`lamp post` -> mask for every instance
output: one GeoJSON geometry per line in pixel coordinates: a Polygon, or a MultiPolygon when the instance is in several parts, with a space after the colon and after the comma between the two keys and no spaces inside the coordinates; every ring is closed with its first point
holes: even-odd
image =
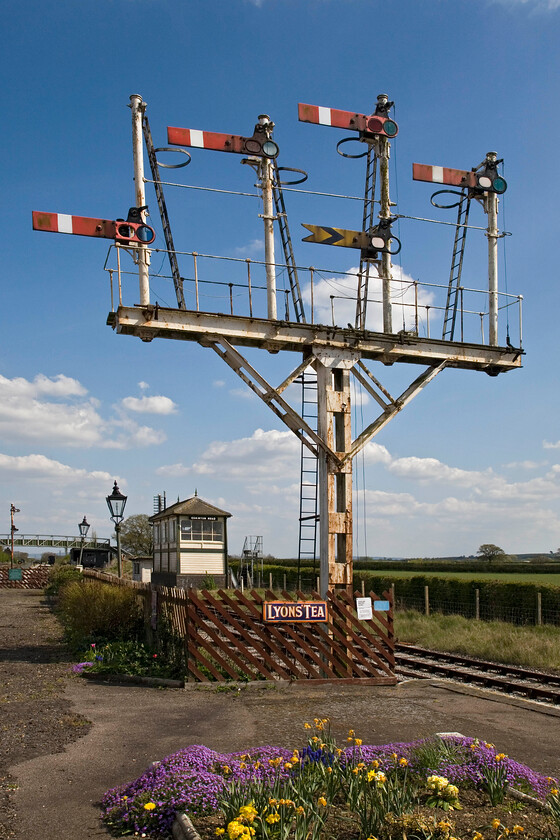
{"type": "Polygon", "coordinates": [[[81,537],[81,545],[79,559],[79,565],[83,564],[82,563],[82,559],[84,544],[85,539],[89,530],[90,526],[86,519],[85,514],[82,522],[78,525],[81,537]]]}
{"type": "Polygon", "coordinates": [[[14,514],[20,512],[20,509],[16,508],[12,502],[10,507],[11,523],[11,560],[10,567],[13,568],[14,564],[14,533],[18,531],[17,527],[14,524],[14,514]]]}
{"type": "Polygon", "coordinates": [[[124,509],[128,498],[120,492],[115,479],[112,494],[106,497],[107,504],[111,515],[111,518],[115,525],[115,529],[117,545],[118,578],[122,577],[122,562],[120,542],[120,526],[124,517],[124,509]]]}

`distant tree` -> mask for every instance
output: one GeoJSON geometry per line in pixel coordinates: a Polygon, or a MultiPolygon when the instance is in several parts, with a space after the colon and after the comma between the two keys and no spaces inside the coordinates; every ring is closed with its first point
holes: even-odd
{"type": "Polygon", "coordinates": [[[153,531],[147,515],[143,514],[130,516],[123,521],[120,528],[121,542],[122,549],[134,556],[151,556],[153,552],[153,531]]]}
{"type": "Polygon", "coordinates": [[[480,558],[489,562],[490,563],[496,560],[501,560],[503,561],[508,559],[508,555],[503,550],[503,549],[493,544],[483,544],[477,549],[477,554],[480,558]]]}

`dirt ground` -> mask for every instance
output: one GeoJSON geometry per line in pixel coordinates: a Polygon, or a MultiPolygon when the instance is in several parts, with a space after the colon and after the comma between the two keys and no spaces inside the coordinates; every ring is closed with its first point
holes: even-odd
{"type": "Polygon", "coordinates": [[[455,732],[488,740],[512,757],[547,775],[560,776],[560,710],[520,699],[505,698],[493,692],[432,680],[408,681],[393,687],[292,684],[259,684],[241,688],[188,686],[185,690],[104,684],[83,680],[71,674],[71,659],[63,644],[59,626],[39,593],[0,589],[0,840],[22,840],[40,834],[43,840],[80,840],[110,836],[98,820],[100,799],[107,789],[135,778],[150,763],[191,744],[202,744],[220,751],[233,751],[270,743],[299,748],[305,738],[303,723],[316,717],[330,717],[336,737],[342,742],[351,726],[365,743],[379,744],[416,739],[438,732],[455,732]]]}

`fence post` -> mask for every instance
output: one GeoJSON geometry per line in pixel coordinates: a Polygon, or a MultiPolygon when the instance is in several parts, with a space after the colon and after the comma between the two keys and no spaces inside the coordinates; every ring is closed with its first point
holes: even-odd
{"type": "Polygon", "coordinates": [[[320,592],[320,578],[318,575],[316,578],[316,591],[319,592],[320,592]]]}
{"type": "Polygon", "coordinates": [[[537,591],[537,624],[538,626],[542,625],[542,595],[541,591],[537,591]]]}
{"type": "Polygon", "coordinates": [[[395,604],[395,586],[394,582],[392,582],[390,587],[391,593],[391,597],[393,608],[394,612],[396,607],[395,604]]]}
{"type": "Polygon", "coordinates": [[[430,615],[429,594],[429,587],[427,584],[424,588],[424,593],[425,611],[425,615],[428,616],[430,615]]]}
{"type": "Polygon", "coordinates": [[[362,597],[365,597],[365,581],[362,577],[361,584],[361,591],[362,597]]]}
{"type": "Polygon", "coordinates": [[[284,573],[283,578],[283,590],[286,591],[287,587],[287,578],[286,573],[284,573]]]}
{"type": "Polygon", "coordinates": [[[477,588],[475,591],[475,618],[476,620],[480,620],[480,590],[477,588]]]}
{"type": "Polygon", "coordinates": [[[272,590],[273,586],[272,576],[272,572],[269,572],[269,589],[272,590]]]}

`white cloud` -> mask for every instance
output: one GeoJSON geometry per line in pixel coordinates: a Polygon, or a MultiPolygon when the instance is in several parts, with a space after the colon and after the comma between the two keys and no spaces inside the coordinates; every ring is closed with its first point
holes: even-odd
{"type": "Polygon", "coordinates": [[[177,406],[169,397],[161,396],[144,396],[140,398],[130,397],[123,398],[122,405],[127,410],[137,413],[148,413],[162,415],[172,414],[177,412],[177,406]]]}
{"type": "MultiPolygon", "coordinates": [[[[256,238],[245,245],[235,248],[234,251],[235,255],[241,257],[246,257],[260,255],[264,253],[264,240],[256,238]]],[[[261,5],[261,2],[255,2],[255,5],[261,5]]]]}
{"type": "Polygon", "coordinates": [[[296,468],[300,450],[300,443],[292,432],[256,429],[252,436],[231,441],[216,441],[211,444],[195,463],[188,465],[180,463],[160,467],[156,471],[158,475],[176,476],[187,475],[198,475],[213,476],[231,480],[242,480],[262,478],[279,479],[292,479],[296,468]]]}
{"type": "Polygon", "coordinates": [[[84,396],[88,391],[77,380],[60,374],[49,378],[43,374],[38,374],[32,382],[21,377],[17,377],[11,380],[0,375],[0,394],[3,399],[34,398],[38,396],[65,397],[76,396],[84,396]]]}
{"type": "Polygon", "coordinates": [[[149,388],[149,384],[143,381],[141,381],[138,383],[138,387],[142,390],[146,390],[149,388]]]}
{"type": "Polygon", "coordinates": [[[493,0],[491,1],[505,6],[516,7],[522,5],[526,5],[529,7],[533,7],[538,10],[547,11],[553,11],[560,8],[560,0],[493,0]]]}
{"type": "Polygon", "coordinates": [[[0,453],[0,475],[7,480],[18,478],[24,478],[30,480],[56,484],[58,489],[62,485],[66,486],[77,483],[82,484],[86,481],[102,482],[105,487],[115,477],[110,473],[98,470],[89,472],[84,469],[71,467],[67,465],[40,454],[34,454],[23,456],[11,456],[0,453]]]}
{"type": "MultiPolygon", "coordinates": [[[[358,266],[351,268],[344,274],[321,278],[317,271],[313,289],[315,323],[330,324],[334,323],[339,327],[354,326],[356,317],[356,301],[358,282],[358,266]]],[[[392,318],[395,331],[403,329],[410,331],[415,329],[416,316],[415,281],[413,277],[405,273],[399,265],[393,265],[392,270],[393,278],[391,285],[392,318]]],[[[371,265],[368,286],[368,299],[366,329],[374,331],[383,331],[382,293],[382,283],[375,265],[371,265]]],[[[419,335],[425,333],[425,319],[426,306],[432,306],[434,298],[433,293],[425,290],[422,286],[418,286],[419,335]]],[[[311,301],[311,291],[309,286],[302,288],[302,297],[309,308],[311,301]]],[[[430,327],[436,318],[432,312],[430,316],[430,327]]]]}
{"type": "Polygon", "coordinates": [[[560,440],[554,443],[546,441],[543,441],[543,448],[546,449],[560,449],[560,440]]]}
{"type": "Polygon", "coordinates": [[[10,380],[0,375],[0,434],[5,442],[18,444],[25,443],[38,443],[44,446],[89,447],[123,449],[133,446],[145,446],[163,442],[166,438],[163,433],[145,426],[141,427],[123,413],[105,420],[99,412],[99,401],[92,397],[84,398],[88,390],[77,381],[61,374],[50,378],[40,374],[32,381],[19,377],[10,380]]]}
{"type": "Polygon", "coordinates": [[[389,466],[389,470],[400,477],[422,482],[445,482],[466,487],[473,487],[487,481],[492,475],[492,471],[488,470],[484,472],[465,470],[449,466],[434,458],[422,458],[411,456],[392,460],[389,466]]]}

